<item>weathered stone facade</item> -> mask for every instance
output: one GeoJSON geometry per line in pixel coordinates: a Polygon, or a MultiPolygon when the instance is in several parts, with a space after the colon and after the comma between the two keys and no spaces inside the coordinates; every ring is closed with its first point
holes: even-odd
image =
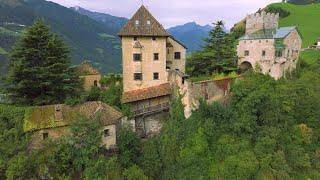
{"type": "Polygon", "coordinates": [[[83,104],[77,105],[73,107],[64,104],[33,107],[30,111],[26,112],[25,119],[25,124],[24,131],[30,134],[29,149],[36,149],[41,147],[43,141],[47,139],[55,140],[64,136],[70,135],[70,124],[76,120],[81,116],[83,116],[91,120],[98,117],[102,125],[101,129],[100,129],[102,137],[101,146],[103,146],[107,149],[112,149],[116,148],[117,140],[117,134],[119,127],[127,125],[134,126],[133,122],[129,120],[120,112],[105,104],[101,102],[88,102],[83,104]]]}
{"type": "Polygon", "coordinates": [[[88,61],[85,61],[80,64],[81,65],[76,66],[76,70],[79,75],[80,78],[83,82],[83,88],[85,91],[89,91],[92,87],[96,87],[101,88],[101,84],[100,81],[102,77],[102,76],[98,69],[94,68],[88,61]]]}
{"type": "Polygon", "coordinates": [[[287,72],[291,72],[296,66],[301,48],[302,42],[301,38],[296,28],[297,27],[288,27],[278,28],[278,23],[279,15],[262,12],[261,14],[248,15],[247,20],[246,35],[240,38],[238,46],[237,45],[238,62],[240,69],[245,70],[251,68],[261,73],[268,74],[273,78],[278,79],[286,75],[287,72]]]}
{"type": "Polygon", "coordinates": [[[317,41],[317,48],[320,49],[320,36],[317,41]]]}

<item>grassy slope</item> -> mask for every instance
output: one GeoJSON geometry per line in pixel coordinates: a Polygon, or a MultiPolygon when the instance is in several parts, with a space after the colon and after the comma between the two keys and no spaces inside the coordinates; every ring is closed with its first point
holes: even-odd
{"type": "Polygon", "coordinates": [[[281,27],[288,26],[297,26],[303,40],[303,46],[304,48],[314,44],[319,36],[320,36],[320,4],[299,5],[295,5],[287,3],[278,3],[274,4],[269,5],[271,6],[280,7],[290,12],[291,14],[287,17],[280,20],[280,25],[281,27]]]}

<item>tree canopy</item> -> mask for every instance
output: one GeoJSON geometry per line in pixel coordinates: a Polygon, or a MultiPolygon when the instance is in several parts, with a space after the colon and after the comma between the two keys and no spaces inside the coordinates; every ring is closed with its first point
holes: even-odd
{"type": "Polygon", "coordinates": [[[21,39],[16,44],[10,53],[10,58],[9,71],[6,80],[6,90],[11,99],[16,103],[31,105],[41,105],[53,103],[61,103],[68,95],[73,94],[80,88],[80,81],[77,74],[75,72],[70,66],[69,49],[61,39],[56,35],[50,32],[50,29],[40,20],[38,20],[30,27],[26,31],[21,39]]]}

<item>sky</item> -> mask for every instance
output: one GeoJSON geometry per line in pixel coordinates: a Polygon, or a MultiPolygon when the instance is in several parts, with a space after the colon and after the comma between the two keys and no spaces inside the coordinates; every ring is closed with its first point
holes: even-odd
{"type": "Polygon", "coordinates": [[[161,24],[167,28],[191,22],[195,22],[201,25],[211,24],[219,20],[223,20],[227,28],[231,28],[236,23],[248,14],[256,12],[260,8],[262,8],[271,3],[282,1],[280,0],[49,0],[55,2],[67,7],[79,6],[86,9],[93,11],[111,14],[111,15],[130,18],[143,3],[161,24]]]}

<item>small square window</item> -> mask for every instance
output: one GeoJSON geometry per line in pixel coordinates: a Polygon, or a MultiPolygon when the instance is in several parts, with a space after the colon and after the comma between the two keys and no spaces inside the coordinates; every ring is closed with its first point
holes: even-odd
{"type": "Polygon", "coordinates": [[[137,41],[138,39],[139,38],[135,36],[134,38],[133,36],[134,41],[137,41]]]}
{"type": "Polygon", "coordinates": [[[134,73],[134,80],[139,81],[137,80],[142,80],[142,73],[134,73]]]}
{"type": "Polygon", "coordinates": [[[153,79],[155,80],[159,80],[159,73],[153,73],[153,79]]]}
{"type": "Polygon", "coordinates": [[[142,60],[141,56],[143,55],[139,54],[133,54],[133,60],[136,61],[141,61],[142,60]]]}
{"type": "Polygon", "coordinates": [[[179,60],[177,59],[181,59],[181,52],[175,52],[174,55],[174,59],[179,60]]]}
{"type": "Polygon", "coordinates": [[[152,40],[155,41],[156,41],[156,37],[152,37],[152,40]]]}
{"type": "Polygon", "coordinates": [[[43,140],[47,139],[49,136],[50,135],[46,132],[42,134],[43,136],[43,140]]]}
{"type": "Polygon", "coordinates": [[[247,49],[244,53],[245,56],[249,56],[249,51],[247,49]]]}
{"type": "Polygon", "coordinates": [[[136,20],[135,23],[137,25],[139,25],[139,20],[136,20]]]}
{"type": "Polygon", "coordinates": [[[110,136],[110,130],[109,129],[105,129],[104,132],[104,137],[106,137],[110,136]]]}
{"type": "Polygon", "coordinates": [[[147,25],[151,25],[151,21],[149,20],[147,20],[147,25]]]}
{"type": "Polygon", "coordinates": [[[157,61],[159,60],[159,53],[154,53],[154,60],[157,61]]]}
{"type": "Polygon", "coordinates": [[[262,54],[263,57],[266,56],[266,51],[264,50],[263,49],[262,54]]]}

